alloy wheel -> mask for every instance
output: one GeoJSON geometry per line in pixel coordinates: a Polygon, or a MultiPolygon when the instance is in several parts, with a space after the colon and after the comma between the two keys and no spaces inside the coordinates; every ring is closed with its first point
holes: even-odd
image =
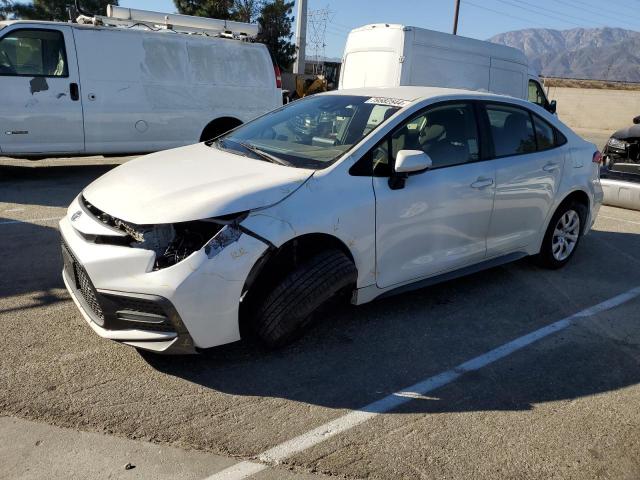
{"type": "Polygon", "coordinates": [[[579,237],[580,229],[580,218],[578,214],[575,210],[568,210],[560,217],[556,225],[552,239],[552,254],[557,261],[564,261],[569,257],[575,248],[579,237]]]}

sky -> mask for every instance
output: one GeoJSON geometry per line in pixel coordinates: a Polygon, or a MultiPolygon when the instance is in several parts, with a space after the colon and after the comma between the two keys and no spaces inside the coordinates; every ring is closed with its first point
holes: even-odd
{"type": "MultiPolygon", "coordinates": [[[[562,30],[580,27],[590,28],[608,26],[640,31],[640,0],[532,0],[461,0],[458,34],[483,40],[499,33],[526,28],[550,28],[562,30]]],[[[452,29],[455,0],[308,0],[308,11],[329,10],[326,32],[325,56],[341,58],[349,29],[371,23],[397,23],[451,33],[452,29]]],[[[173,0],[120,0],[120,6],[166,12],[175,12],[173,0]]],[[[314,51],[307,46],[307,56],[315,55],[314,51]]]]}

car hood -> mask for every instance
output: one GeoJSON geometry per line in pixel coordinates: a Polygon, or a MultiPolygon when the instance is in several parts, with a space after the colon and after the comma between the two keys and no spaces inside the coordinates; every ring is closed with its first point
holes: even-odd
{"type": "Polygon", "coordinates": [[[126,163],[112,170],[95,181],[84,190],[83,195],[93,205],[112,216],[136,224],[150,224],[173,223],[227,215],[273,205],[299,188],[315,171],[284,166],[223,151],[201,143],[198,144],[151,154],[126,163]]]}
{"type": "Polygon", "coordinates": [[[618,139],[623,140],[631,138],[640,138],[640,124],[637,124],[627,128],[621,129],[613,133],[612,137],[618,139]]]}

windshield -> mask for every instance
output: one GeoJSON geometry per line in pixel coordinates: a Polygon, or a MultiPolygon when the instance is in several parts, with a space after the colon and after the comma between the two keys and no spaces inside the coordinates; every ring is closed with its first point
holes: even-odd
{"type": "Polygon", "coordinates": [[[357,96],[335,95],[318,95],[299,100],[253,121],[220,138],[211,144],[223,149],[264,160],[300,168],[322,169],[328,166],[359,142],[399,109],[398,104],[402,105],[409,102],[386,99],[357,96]]]}

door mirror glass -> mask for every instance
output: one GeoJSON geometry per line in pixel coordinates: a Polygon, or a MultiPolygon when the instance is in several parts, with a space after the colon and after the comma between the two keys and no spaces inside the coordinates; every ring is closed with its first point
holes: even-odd
{"type": "Polygon", "coordinates": [[[398,173],[407,173],[405,174],[416,172],[423,171],[432,167],[432,161],[429,155],[420,150],[400,150],[397,154],[395,164],[395,172],[398,173]]]}
{"type": "Polygon", "coordinates": [[[640,115],[638,116],[633,119],[633,123],[636,124],[640,124],[640,115]]]}
{"type": "Polygon", "coordinates": [[[547,107],[547,109],[551,114],[555,114],[557,110],[557,104],[556,100],[552,100],[547,107]]]}

